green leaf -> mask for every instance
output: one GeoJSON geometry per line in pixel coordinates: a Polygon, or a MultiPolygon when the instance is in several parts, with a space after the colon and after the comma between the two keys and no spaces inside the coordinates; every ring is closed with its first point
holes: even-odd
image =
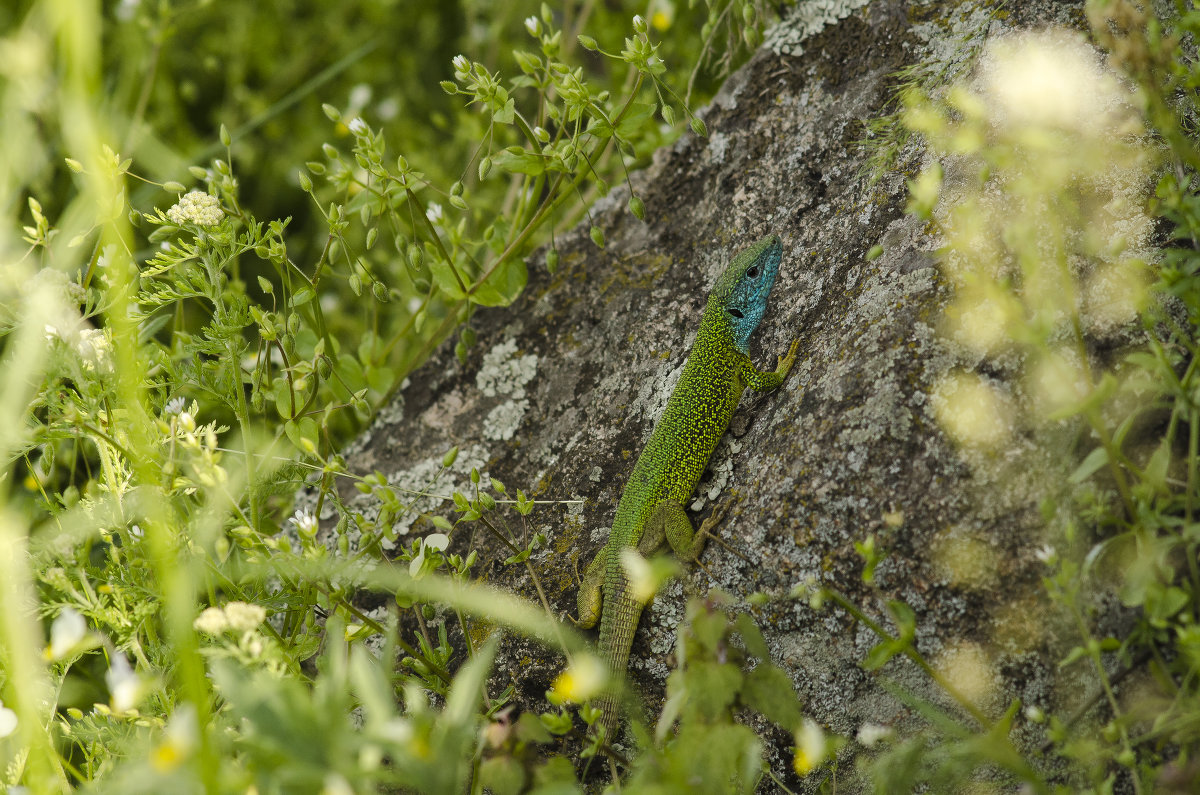
{"type": "Polygon", "coordinates": [[[1058,668],[1064,668],[1072,664],[1087,655],[1086,649],[1082,646],[1077,646],[1072,648],[1059,664],[1058,668]]]}
{"type": "Polygon", "coordinates": [[[617,125],[617,134],[619,138],[628,139],[635,137],[642,127],[654,114],[659,107],[654,103],[634,103],[630,109],[617,125]]]}
{"type": "Polygon", "coordinates": [[[496,268],[486,280],[476,285],[471,292],[471,301],[484,306],[508,306],[520,294],[528,279],[528,272],[524,260],[519,257],[511,257],[496,268]]]}
{"type": "Polygon", "coordinates": [[[1168,625],[1169,619],[1181,610],[1189,601],[1189,596],[1187,592],[1175,586],[1167,586],[1158,583],[1147,589],[1145,607],[1147,620],[1155,627],[1164,628],[1168,625]]]}
{"type": "Polygon", "coordinates": [[[749,615],[743,613],[738,615],[734,622],[734,628],[741,637],[747,652],[752,656],[767,662],[770,658],[768,647],[761,632],[749,615]]]}
{"type": "Polygon", "coordinates": [[[525,742],[548,743],[554,739],[538,716],[531,712],[524,712],[518,720],[516,728],[516,732],[518,739],[525,742]]]}
{"type": "Polygon", "coordinates": [[[518,761],[510,756],[497,756],[484,760],[480,765],[480,784],[484,790],[500,795],[515,795],[525,790],[526,776],[524,769],[518,761]]]}
{"type": "Polygon", "coordinates": [[[311,417],[304,417],[297,420],[289,420],[284,425],[284,430],[287,437],[299,451],[307,455],[312,453],[316,450],[320,435],[319,427],[315,419],[311,417]]]}
{"type": "Polygon", "coordinates": [[[904,602],[897,600],[890,600],[888,604],[888,608],[900,632],[900,639],[907,641],[915,636],[916,624],[915,612],[904,602]]]}
{"type": "Polygon", "coordinates": [[[1078,485],[1086,480],[1093,474],[1108,463],[1108,455],[1105,447],[1097,447],[1091,451],[1083,461],[1068,478],[1069,484],[1078,485]]]}
{"type": "Polygon", "coordinates": [[[685,672],[685,677],[689,706],[697,710],[706,720],[716,720],[726,713],[742,686],[742,673],[738,666],[728,663],[719,663],[707,661],[698,661],[690,664],[685,672]]]}
{"type": "Polygon", "coordinates": [[[368,384],[371,389],[380,393],[386,393],[395,385],[396,373],[392,368],[383,366],[369,367],[366,373],[368,384]]]}
{"type": "Polygon", "coordinates": [[[1145,481],[1157,491],[1162,492],[1167,491],[1166,478],[1170,462],[1171,452],[1169,440],[1164,438],[1151,456],[1144,471],[1145,481]]]}
{"type": "Polygon", "coordinates": [[[881,642],[872,648],[861,664],[862,668],[867,671],[877,671],[892,658],[899,654],[903,653],[907,646],[907,642],[899,639],[893,639],[881,642]]]}
{"type": "Polygon", "coordinates": [[[476,654],[463,665],[455,677],[446,700],[444,715],[451,723],[465,726],[474,722],[476,712],[482,692],[482,686],[490,671],[497,644],[496,636],[494,636],[479,649],[476,654]]]}
{"type": "Polygon", "coordinates": [[[287,379],[281,377],[274,379],[272,391],[277,411],[282,418],[286,420],[290,419],[292,408],[290,396],[290,388],[287,379]]]}
{"type": "Polygon", "coordinates": [[[803,715],[790,678],[781,668],[769,662],[762,662],[747,675],[742,692],[742,701],[779,726],[790,731],[801,723],[803,715]]]}
{"type": "Polygon", "coordinates": [[[430,257],[428,263],[429,269],[434,281],[440,290],[450,298],[456,300],[464,298],[466,294],[460,285],[459,279],[453,266],[447,261],[439,257],[430,257]]]}
{"type": "Polygon", "coordinates": [[[493,120],[498,123],[507,124],[512,124],[515,117],[515,99],[509,98],[500,109],[493,113],[493,120]]]}
{"type": "Polygon", "coordinates": [[[528,559],[531,553],[531,549],[525,549],[514,555],[509,557],[503,562],[507,565],[524,562],[528,559]]]}
{"type": "Polygon", "coordinates": [[[519,147],[510,147],[502,151],[498,152],[492,156],[492,166],[514,173],[521,173],[536,176],[545,172],[546,158],[540,155],[528,151],[519,147]]]}

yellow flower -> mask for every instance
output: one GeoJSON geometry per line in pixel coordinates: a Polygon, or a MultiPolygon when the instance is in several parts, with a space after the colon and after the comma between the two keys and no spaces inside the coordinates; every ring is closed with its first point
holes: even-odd
{"type": "Polygon", "coordinates": [[[568,668],[556,678],[552,688],[555,694],[564,700],[577,703],[586,701],[600,692],[607,678],[607,672],[603,662],[597,657],[590,655],[582,655],[575,658],[568,668]]]}
{"type": "Polygon", "coordinates": [[[806,776],[824,761],[828,753],[828,744],[824,732],[817,723],[807,717],[795,735],[796,749],[793,762],[794,768],[799,775],[806,776]]]}

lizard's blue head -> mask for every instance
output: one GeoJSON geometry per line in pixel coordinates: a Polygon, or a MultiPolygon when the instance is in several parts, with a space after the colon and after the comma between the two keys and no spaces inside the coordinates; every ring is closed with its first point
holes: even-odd
{"type": "Polygon", "coordinates": [[[721,313],[731,325],[734,341],[739,350],[748,354],[750,337],[765,315],[768,297],[775,282],[782,256],[782,245],[778,236],[771,235],[763,238],[737,255],[720,278],[710,294],[707,311],[721,313]]]}

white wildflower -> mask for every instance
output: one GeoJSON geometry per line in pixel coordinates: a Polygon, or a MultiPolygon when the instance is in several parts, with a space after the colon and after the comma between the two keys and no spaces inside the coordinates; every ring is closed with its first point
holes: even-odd
{"type": "Polygon", "coordinates": [[[357,136],[366,135],[369,131],[369,127],[365,121],[360,117],[356,117],[348,123],[348,129],[357,136]]]}
{"type": "Polygon", "coordinates": [[[622,547],[620,557],[620,564],[628,579],[628,593],[634,599],[643,604],[649,602],[655,594],[660,583],[648,561],[632,547],[622,547]]]}
{"type": "Polygon", "coordinates": [[[218,607],[208,607],[193,621],[193,627],[198,631],[214,636],[222,634],[229,627],[229,622],[223,610],[218,607]]]}
{"type": "Polygon", "coordinates": [[[228,602],[224,611],[230,627],[237,631],[251,631],[255,629],[265,620],[266,612],[264,608],[260,606],[239,601],[228,602]]]}
{"type": "Polygon", "coordinates": [[[355,790],[341,774],[334,772],[326,773],[321,791],[321,795],[354,795],[355,790]]]}
{"type": "Polygon", "coordinates": [[[307,509],[299,509],[288,520],[296,529],[299,534],[303,536],[310,537],[314,536],[318,528],[318,523],[317,519],[311,511],[307,509]]]}
{"type": "Polygon", "coordinates": [[[186,403],[185,398],[178,396],[168,401],[165,406],[163,412],[166,415],[178,415],[184,410],[186,403]]]}
{"type": "Polygon", "coordinates": [[[541,21],[535,16],[529,16],[524,21],[524,25],[529,35],[536,38],[540,36],[542,29],[541,21]]]}
{"type": "Polygon", "coordinates": [[[871,748],[881,740],[885,739],[892,735],[892,728],[875,723],[865,722],[860,727],[857,733],[856,739],[862,745],[867,748],[871,748]]]}
{"type": "Polygon", "coordinates": [[[440,204],[432,202],[426,212],[427,217],[431,222],[436,223],[440,221],[443,214],[443,210],[440,204]]]}
{"type": "Polygon", "coordinates": [[[113,368],[112,345],[108,336],[103,330],[87,328],[79,331],[74,343],[75,348],[87,370],[98,372],[111,372],[113,368]]]}
{"type": "Polygon", "coordinates": [[[994,43],[984,55],[980,66],[992,100],[1011,125],[1041,126],[1080,131],[1112,129],[1108,124],[1098,125],[1095,120],[1112,121],[1128,108],[1129,96],[1112,74],[1108,72],[1081,35],[1056,29],[1040,33],[1006,39],[994,43]]]}
{"type": "Polygon", "coordinates": [[[202,191],[194,190],[185,195],[167,211],[168,218],[177,225],[182,225],[189,222],[199,226],[212,226],[220,222],[224,216],[218,198],[202,191]]]}
{"type": "Polygon", "coordinates": [[[83,616],[70,607],[64,609],[51,625],[51,641],[49,651],[51,659],[60,660],[71,653],[84,642],[87,634],[87,625],[83,616]]]}
{"type": "Polygon", "coordinates": [[[12,710],[3,706],[3,702],[0,702],[0,738],[7,737],[15,731],[18,724],[17,714],[12,710]]]}
{"type": "Polygon", "coordinates": [[[195,431],[196,427],[195,419],[189,411],[181,411],[178,416],[178,422],[180,427],[185,431],[189,433],[195,431]]]}
{"type": "Polygon", "coordinates": [[[151,752],[151,764],[158,773],[167,773],[176,769],[190,757],[199,743],[199,731],[195,708],[190,704],[184,703],[170,717],[162,734],[164,740],[151,752]]]}
{"type": "Polygon", "coordinates": [[[141,698],[144,688],[141,678],[135,673],[123,654],[118,653],[113,657],[112,664],[104,676],[111,696],[111,706],[115,712],[124,712],[136,707],[141,698]]]}
{"type": "Polygon", "coordinates": [[[371,86],[365,83],[359,83],[352,87],[349,94],[348,105],[351,108],[363,108],[370,102],[373,92],[371,86]]]}
{"type": "Polygon", "coordinates": [[[134,17],[142,0],[120,0],[114,14],[117,19],[121,21],[129,21],[134,17]]]}
{"type": "Polygon", "coordinates": [[[1035,556],[1038,560],[1047,565],[1053,565],[1057,560],[1057,552],[1051,545],[1047,544],[1035,551],[1035,556]]]}

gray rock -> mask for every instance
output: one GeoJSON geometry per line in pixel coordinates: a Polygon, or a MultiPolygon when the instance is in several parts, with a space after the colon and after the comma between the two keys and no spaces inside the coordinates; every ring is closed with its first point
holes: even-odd
{"type": "MultiPolygon", "coordinates": [[[[924,655],[979,674],[983,706],[997,716],[1015,696],[1044,708],[1079,702],[1081,685],[1055,667],[1064,640],[1029,623],[1050,621],[1041,587],[1039,481],[1058,466],[1050,459],[1031,464],[1040,447],[997,454],[1020,465],[980,469],[964,458],[936,423],[930,386],[964,359],[936,330],[949,291],[931,257],[936,244],[921,221],[905,215],[906,181],[917,174],[925,154],[911,142],[879,183],[867,178],[864,122],[888,113],[898,68],[923,63],[946,76],[966,73],[985,38],[1016,28],[1083,24],[1082,2],[1025,1],[994,15],[991,2],[847,1],[801,12],[767,36],[767,44],[731,78],[703,114],[710,137],[686,135],[631,180],[648,211],[644,225],[625,210],[629,188],[618,189],[591,210],[608,243],[602,251],[590,243],[585,225],[559,238],[560,268],[549,276],[541,253],[531,260],[529,287],[512,307],[476,313],[478,344],[462,367],[447,342],[410,380],[348,455],[351,470],[384,472],[392,484],[419,489],[453,444],[464,451],[436,491],[467,490],[471,466],[541,500],[583,500],[582,504],[539,506],[527,521],[507,514],[517,532],[544,532],[550,545],[531,559],[554,610],[574,614],[574,566],[581,572],[605,539],[625,479],[679,375],[710,286],[731,255],[766,232],[782,235],[786,255],[766,319],[755,338],[754,359],[763,368],[799,337],[802,355],[783,390],[764,396],[749,391],[690,508],[697,523],[724,494],[739,499],[718,532],[750,562],[710,543],[700,569],[662,591],[643,614],[632,652],[630,672],[653,712],[660,704],[687,592],[721,589],[737,598],[761,591],[779,598],[748,610],[765,633],[776,661],[790,674],[807,713],[830,730],[852,736],[865,724],[913,726],[914,716],[858,665],[878,639],[840,610],[785,598],[792,586],[810,581],[835,587],[887,625],[886,600],[898,598],[914,608],[919,618],[917,643],[924,655]],[[888,554],[868,587],[854,545],[873,532],[888,554]],[[868,263],[864,255],[878,243],[884,252],[868,263]]],[[[564,660],[523,638],[506,639],[493,681],[516,683],[520,704],[537,709],[564,660]]],[[[479,531],[454,537],[451,550],[481,549],[480,577],[538,600],[524,567],[502,565],[509,553],[479,531]]],[[[950,707],[915,665],[900,659],[884,669],[890,679],[950,707]]],[[[758,723],[773,771],[790,777],[790,735],[758,723]]],[[[345,499],[369,512],[370,500],[346,488],[345,499]]],[[[428,501],[418,506],[450,515],[449,506],[428,501]]],[[[1018,737],[1036,743],[1036,731],[1022,727],[1018,737]]]]}

